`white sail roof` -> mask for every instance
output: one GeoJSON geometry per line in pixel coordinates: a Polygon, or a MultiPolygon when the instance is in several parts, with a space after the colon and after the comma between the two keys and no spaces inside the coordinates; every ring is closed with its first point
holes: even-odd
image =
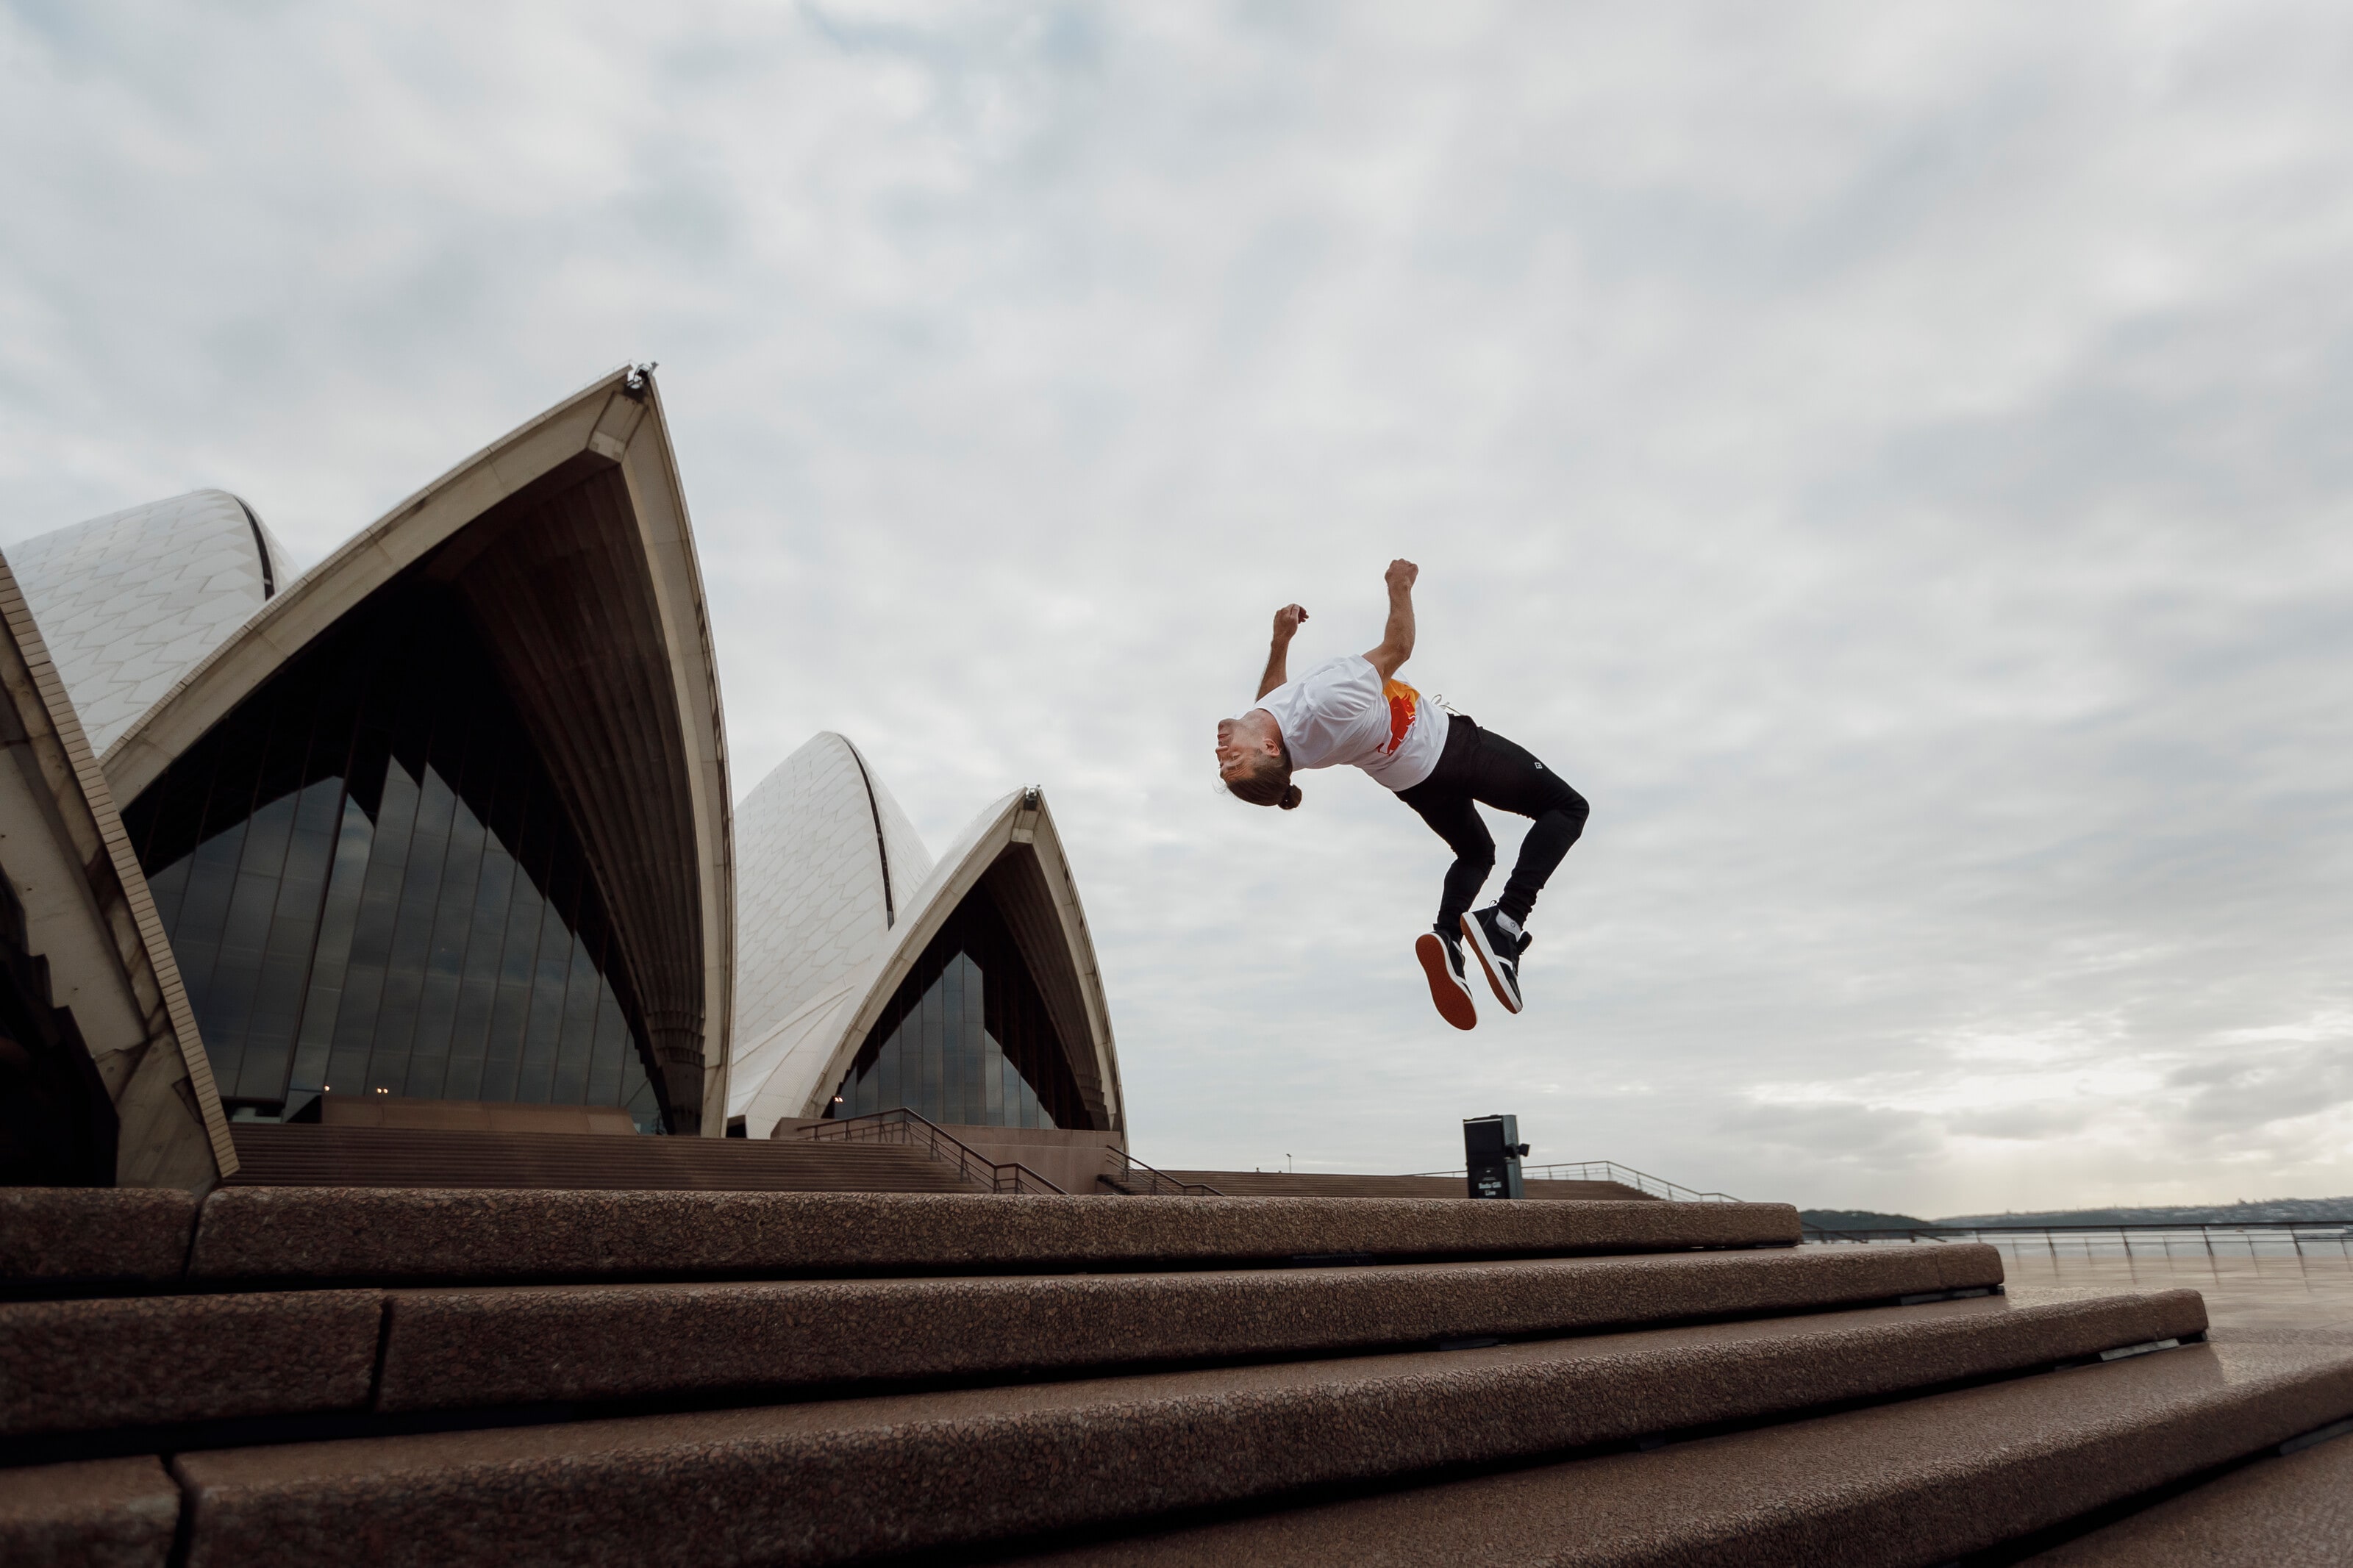
{"type": "Polygon", "coordinates": [[[849,981],[876,961],[934,864],[908,816],[848,738],[828,731],[812,738],[774,770],[736,808],[737,918],[736,1040],[730,1115],[743,1114],[806,1029],[845,999],[849,981]]]}
{"type": "MultiPolygon", "coordinates": [[[[843,870],[858,859],[846,847],[854,841],[838,807],[831,840],[815,832],[773,840],[782,847],[754,851],[753,801],[747,800],[737,819],[741,886],[771,879],[789,889],[794,924],[770,938],[756,933],[748,913],[739,922],[739,997],[771,986],[785,1003],[763,1016],[772,1022],[741,1030],[731,1084],[730,1115],[744,1117],[747,1136],[766,1138],[784,1119],[816,1116],[892,994],[956,908],[994,875],[1005,878],[997,897],[1066,1047],[1081,1091],[1116,1129],[1124,1124],[1117,1058],[1101,975],[1072,874],[1041,790],[1025,787],[987,805],[912,889],[893,884],[893,920],[885,930],[880,921],[879,876],[871,887],[843,870]],[[797,978],[779,984],[761,973],[765,962],[797,978]],[[791,858],[796,843],[817,868],[802,869],[791,858]],[[845,889],[839,902],[828,901],[832,886],[845,889]],[[754,872],[755,852],[769,871],[754,872]]],[[[807,746],[786,764],[818,768],[807,746]]]]}
{"type": "MultiPolygon", "coordinates": [[[[101,763],[115,797],[132,802],[276,673],[405,571],[420,568],[459,595],[495,658],[568,805],[629,963],[649,1038],[649,1070],[662,1075],[672,1112],[712,1137],[722,1131],[733,994],[733,871],[723,717],[701,574],[658,385],[646,368],[620,366],[453,467],[277,591],[219,637],[189,639],[195,655],[153,700],[126,700],[128,721],[110,713],[101,763]]],[[[104,594],[75,586],[33,610],[40,625],[104,594]]],[[[186,568],[181,595],[231,592],[186,568]]],[[[206,513],[201,537],[216,540],[226,523],[218,510],[206,513]]],[[[121,553],[138,541],[112,535],[92,552],[121,553]]],[[[69,587],[97,572],[88,567],[56,574],[69,587]]],[[[264,532],[252,560],[280,559],[264,532]]]]}
{"type": "Polygon", "coordinates": [[[96,752],[102,752],[119,736],[295,575],[284,549],[240,499],[219,489],[200,489],[69,526],[6,547],[5,553],[96,752]]]}

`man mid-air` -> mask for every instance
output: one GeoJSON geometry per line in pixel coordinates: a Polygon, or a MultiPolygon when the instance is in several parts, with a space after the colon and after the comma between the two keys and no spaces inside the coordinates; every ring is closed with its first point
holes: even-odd
{"type": "Polygon", "coordinates": [[[1395,675],[1414,651],[1415,624],[1411,595],[1419,567],[1399,559],[1388,567],[1388,614],[1381,643],[1366,654],[1331,658],[1291,681],[1286,673],[1288,647],[1308,612],[1294,603],[1276,612],[1270,654],[1253,707],[1218,725],[1219,774],[1232,795],[1255,805],[1294,809],[1303,799],[1293,772],[1344,764],[1358,766],[1411,806],[1453,850],[1433,931],[1417,938],[1416,950],[1440,1015],[1459,1029],[1473,1028],[1477,1018],[1461,944],[1467,938],[1496,997],[1509,1013],[1522,1011],[1519,963],[1531,940],[1524,929],[1539,891],[1582,831],[1590,808],[1585,799],[1523,748],[1460,714],[1436,712],[1395,675]],[[1473,802],[1534,819],[1499,901],[1475,912],[1470,908],[1494,864],[1494,844],[1473,802]]]}

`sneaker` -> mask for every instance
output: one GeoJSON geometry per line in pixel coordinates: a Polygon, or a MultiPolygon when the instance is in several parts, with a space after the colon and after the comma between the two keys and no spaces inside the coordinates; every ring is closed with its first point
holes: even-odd
{"type": "Polygon", "coordinates": [[[1460,941],[1430,931],[1420,935],[1415,944],[1416,954],[1425,971],[1437,1010],[1445,1020],[1458,1029],[1468,1030],[1476,1026],[1475,1004],[1460,941]]]}
{"type": "Polygon", "coordinates": [[[1517,971],[1520,960],[1530,941],[1525,932],[1508,936],[1497,922],[1497,910],[1493,906],[1461,916],[1462,931],[1480,962],[1496,998],[1513,1015],[1522,1011],[1523,1004],[1517,971]]]}

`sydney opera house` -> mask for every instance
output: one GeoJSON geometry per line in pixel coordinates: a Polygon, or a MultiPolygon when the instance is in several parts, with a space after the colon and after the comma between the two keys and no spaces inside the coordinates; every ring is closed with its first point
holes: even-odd
{"type": "Polygon", "coordinates": [[[57,760],[29,767],[6,857],[20,901],[18,1010],[69,1014],[83,1047],[43,1052],[41,1110],[14,1118],[12,1160],[102,1162],[109,1142],[121,1180],[202,1187],[235,1172],[259,1128],[313,1123],[403,1131],[588,1131],[761,1138],[899,1107],[1002,1148],[1120,1142],[1120,1085],[1108,1011],[1076,886],[1040,791],[1011,789],[934,860],[867,757],[846,736],[817,735],[734,806],[702,582],[657,385],[638,370],[617,371],[456,466],[304,571],[246,500],[199,489],[8,545],[5,599],[20,668],[18,731],[47,738],[57,760]],[[59,839],[64,796],[112,858],[59,839]],[[84,994],[119,991],[121,1017],[92,1019],[84,994]],[[32,954],[47,956],[49,996],[29,973],[32,954]]]}
{"type": "MultiPolygon", "coordinates": [[[[851,738],[820,732],[740,798],[733,795],[702,582],[657,387],[621,370],[456,466],[305,571],[237,496],[202,489],[20,541],[0,563],[0,1563],[309,1568],[312,1564],[1803,1564],[1810,1568],[2343,1563],[2353,1363],[2342,1326],[2348,1226],[2316,1228],[2236,1301],[2211,1237],[2179,1276],[2170,1254],[2094,1258],[1994,1232],[1810,1237],[1795,1207],[1680,1189],[1620,1167],[1381,1177],[1152,1170],[1132,1158],[1109,1008],[1071,863],[1041,791],[1012,786],[934,855],[851,738]]],[[[1501,1114],[1464,1123],[1497,1162],[1526,1151],[1501,1114]]]]}

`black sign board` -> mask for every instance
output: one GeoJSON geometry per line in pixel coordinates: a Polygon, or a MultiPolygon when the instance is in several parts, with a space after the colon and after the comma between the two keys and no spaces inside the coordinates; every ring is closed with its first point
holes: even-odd
{"type": "Polygon", "coordinates": [[[1464,1121],[1463,1127],[1470,1197],[1476,1198],[1524,1198],[1520,1158],[1528,1152],[1528,1145],[1519,1142],[1515,1115],[1495,1115],[1464,1121]]]}

